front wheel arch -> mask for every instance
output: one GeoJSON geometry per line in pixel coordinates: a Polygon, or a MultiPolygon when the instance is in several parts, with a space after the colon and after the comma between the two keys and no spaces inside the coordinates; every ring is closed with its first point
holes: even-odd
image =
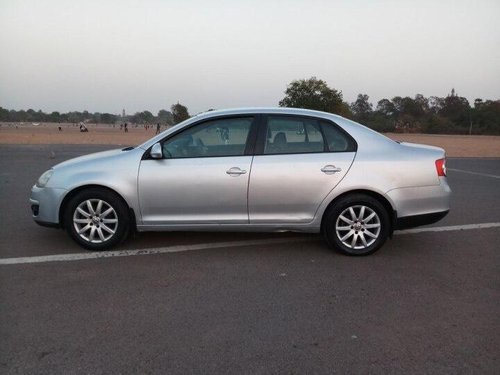
{"type": "Polygon", "coordinates": [[[72,198],[82,191],[89,189],[99,189],[107,191],[117,196],[128,209],[130,221],[131,229],[136,230],[136,218],[134,210],[130,206],[126,201],[119,193],[112,189],[108,187],[101,185],[93,184],[91,185],[86,185],[80,186],[68,192],[61,203],[59,210],[59,221],[61,228],[66,229],[66,224],[64,221],[64,215],[66,211],[68,203],[70,202],[72,198]]]}

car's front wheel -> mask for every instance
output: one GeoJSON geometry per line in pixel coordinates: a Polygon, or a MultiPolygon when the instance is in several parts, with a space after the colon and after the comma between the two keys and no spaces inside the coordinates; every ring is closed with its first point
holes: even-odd
{"type": "Polygon", "coordinates": [[[124,240],[128,233],[130,225],[130,221],[126,204],[114,193],[110,191],[102,189],[90,188],[79,192],[68,202],[64,217],[65,226],[72,238],[80,245],[90,250],[104,250],[112,247],[124,240]]]}
{"type": "Polygon", "coordinates": [[[367,255],[372,253],[379,249],[385,242],[389,235],[390,227],[390,220],[386,209],[379,201],[369,195],[361,194],[354,194],[340,198],[325,214],[322,231],[328,244],[335,249],[347,255],[367,255]]]}

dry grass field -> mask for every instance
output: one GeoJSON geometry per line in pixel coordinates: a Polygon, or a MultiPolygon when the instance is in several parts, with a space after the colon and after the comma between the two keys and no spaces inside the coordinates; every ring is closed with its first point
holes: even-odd
{"type": "Polygon", "coordinates": [[[446,150],[447,156],[454,157],[500,157],[500,136],[484,136],[474,135],[470,136],[464,135],[445,135],[417,134],[390,133],[384,134],[392,139],[401,141],[431,145],[440,147],[446,150]]]}
{"type": "MultiPolygon", "coordinates": [[[[2,123],[0,127],[0,144],[105,144],[121,146],[140,144],[154,135],[156,131],[155,126],[149,128],[130,126],[127,134],[117,126],[98,124],[88,124],[89,133],[81,133],[77,125],[69,124],[52,124],[48,123],[35,126],[30,124],[12,124],[2,123]]],[[[390,133],[385,135],[393,139],[410,142],[432,145],[444,148],[450,157],[500,157],[500,136],[478,136],[444,135],[390,133]]]]}
{"type": "Polygon", "coordinates": [[[85,124],[89,131],[85,133],[80,132],[78,125],[70,124],[56,124],[47,123],[36,126],[29,124],[16,125],[14,124],[3,124],[0,128],[0,144],[99,144],[122,145],[135,145],[143,142],[155,135],[156,131],[156,127],[152,127],[147,130],[142,127],[129,126],[129,130],[126,134],[118,125],[114,126],[105,124],[85,124]],[[57,130],[60,125],[61,131],[57,130]]]}

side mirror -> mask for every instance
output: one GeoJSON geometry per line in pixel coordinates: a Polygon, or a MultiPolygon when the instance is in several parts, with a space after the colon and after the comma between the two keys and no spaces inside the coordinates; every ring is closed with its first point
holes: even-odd
{"type": "Polygon", "coordinates": [[[162,147],[161,143],[157,142],[159,143],[155,143],[152,147],[150,153],[151,158],[156,159],[161,159],[163,158],[162,147]]]}

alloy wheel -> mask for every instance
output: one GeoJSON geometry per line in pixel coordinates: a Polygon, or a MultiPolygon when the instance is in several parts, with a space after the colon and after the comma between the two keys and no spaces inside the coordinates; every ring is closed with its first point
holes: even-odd
{"type": "Polygon", "coordinates": [[[354,250],[360,250],[365,249],[372,245],[379,237],[381,229],[381,223],[379,215],[370,207],[363,205],[354,205],[345,209],[337,218],[335,225],[336,234],[339,240],[347,247],[354,250]]]}
{"type": "Polygon", "coordinates": [[[79,204],[76,208],[73,215],[73,224],[77,234],[83,239],[88,242],[99,244],[110,240],[116,233],[118,226],[118,216],[116,211],[110,204],[103,200],[99,199],[87,199],[79,204]]]}

